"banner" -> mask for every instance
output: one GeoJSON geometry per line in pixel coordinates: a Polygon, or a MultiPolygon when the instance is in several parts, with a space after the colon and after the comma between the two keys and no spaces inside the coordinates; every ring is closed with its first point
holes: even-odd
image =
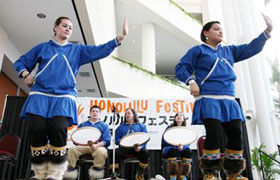
{"type": "MultiPolygon", "coordinates": [[[[163,133],[167,126],[173,123],[175,113],[182,112],[185,116],[189,128],[197,133],[198,137],[202,135],[204,131],[203,126],[191,126],[192,111],[194,103],[194,98],[184,99],[140,99],[118,98],[77,98],[78,118],[78,124],[79,124],[89,119],[89,114],[90,108],[94,105],[98,105],[101,109],[101,120],[108,124],[112,132],[113,115],[112,111],[114,106],[116,107],[116,112],[120,114],[119,119],[116,115],[115,124],[115,129],[120,124],[124,122],[124,113],[127,108],[132,108],[136,110],[140,122],[146,125],[148,132],[150,136],[150,140],[147,145],[147,149],[161,149],[161,142],[163,133]]],[[[71,133],[77,129],[77,126],[73,126],[68,128],[68,147],[73,145],[70,138],[71,133]]],[[[196,148],[195,142],[190,148],[196,148]]]]}

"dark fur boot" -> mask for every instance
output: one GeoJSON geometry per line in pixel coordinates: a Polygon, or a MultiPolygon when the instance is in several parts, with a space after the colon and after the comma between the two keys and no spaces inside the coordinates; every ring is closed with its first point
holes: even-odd
{"type": "Polygon", "coordinates": [[[227,176],[227,180],[248,180],[248,178],[242,176],[241,174],[243,170],[245,170],[246,165],[245,164],[246,161],[243,159],[232,159],[224,158],[223,167],[224,171],[227,176]]]}
{"type": "Polygon", "coordinates": [[[222,159],[213,160],[203,159],[203,157],[200,161],[200,167],[202,171],[202,172],[204,175],[203,180],[220,180],[219,176],[219,172],[222,167],[222,159]]]}

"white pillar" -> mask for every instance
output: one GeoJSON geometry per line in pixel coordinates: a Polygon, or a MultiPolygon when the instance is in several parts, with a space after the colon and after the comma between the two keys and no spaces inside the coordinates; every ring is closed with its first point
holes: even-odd
{"type": "Polygon", "coordinates": [[[142,26],[142,66],[143,68],[155,73],[156,71],[156,61],[155,42],[155,30],[154,25],[150,23],[147,23],[142,26]]]}
{"type": "MultiPolygon", "coordinates": [[[[227,43],[230,44],[239,44],[240,42],[239,34],[243,33],[242,32],[238,16],[239,15],[238,8],[234,2],[232,1],[221,1],[221,2],[223,13],[225,31],[227,32],[227,43]]],[[[235,83],[236,89],[236,97],[239,97],[241,102],[242,108],[245,114],[246,110],[250,109],[255,106],[254,105],[251,85],[250,80],[250,78],[248,70],[244,70],[241,65],[243,64],[247,65],[247,62],[242,62],[244,63],[238,63],[234,65],[235,72],[237,76],[237,79],[235,83]],[[246,93],[249,92],[251,93],[246,93]]],[[[247,122],[246,121],[249,144],[250,149],[251,148],[255,148],[254,143],[256,141],[254,137],[256,137],[256,124],[254,119],[247,122]]],[[[258,180],[255,178],[258,177],[258,172],[255,170],[252,171],[254,178],[254,179],[258,180]]]]}
{"type": "MultiPolygon", "coordinates": [[[[273,139],[272,129],[270,121],[270,116],[268,107],[266,91],[265,90],[263,78],[264,74],[259,62],[260,60],[257,55],[248,62],[249,66],[249,70],[251,78],[252,87],[253,87],[254,98],[256,109],[256,118],[258,122],[259,131],[260,135],[261,142],[266,146],[266,150],[270,153],[275,151],[276,149],[273,139]]],[[[244,0],[242,1],[238,1],[239,11],[240,9],[240,15],[242,18],[241,22],[243,29],[244,40],[247,42],[253,39],[256,35],[254,27],[255,15],[249,10],[254,7],[248,0],[244,0]]]]}

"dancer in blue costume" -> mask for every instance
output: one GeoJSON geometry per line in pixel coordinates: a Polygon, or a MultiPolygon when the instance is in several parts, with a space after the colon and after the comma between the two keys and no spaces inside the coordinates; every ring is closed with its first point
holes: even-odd
{"type": "Polygon", "coordinates": [[[30,88],[30,93],[24,105],[21,113],[21,117],[29,120],[31,137],[31,149],[32,155],[31,159],[32,167],[35,173],[34,179],[62,179],[63,174],[67,167],[66,157],[67,125],[77,124],[76,96],[77,96],[76,80],[75,78],[80,67],[85,64],[90,63],[103,58],[111,54],[114,49],[119,46],[121,42],[126,36],[128,32],[128,27],[126,19],[123,25],[122,34],[118,36],[114,39],[104,44],[98,46],[90,45],[73,44],[68,41],[72,33],[73,26],[71,20],[67,17],[59,17],[56,21],[53,29],[54,33],[54,39],[47,42],[41,43],[22,56],[15,62],[14,67],[18,74],[30,88]],[[31,73],[37,63],[39,64],[37,74],[33,77],[31,73]]]}
{"type": "Polygon", "coordinates": [[[243,157],[242,136],[241,122],[245,121],[241,109],[235,99],[235,90],[234,83],[236,76],[233,70],[234,63],[247,59],[259,53],[262,49],[266,41],[270,36],[273,27],[270,18],[264,15],[264,19],[267,26],[266,30],[248,44],[224,46],[220,45],[223,35],[219,22],[215,20],[204,25],[201,34],[201,39],[205,44],[195,46],[189,50],[176,66],[175,71],[177,79],[189,85],[191,94],[195,96],[196,101],[194,107],[192,120],[192,124],[204,124],[206,131],[206,138],[203,152],[203,156],[200,162],[200,166],[204,174],[204,180],[214,180],[218,179],[218,172],[222,167],[227,175],[229,180],[248,180],[240,174],[245,168],[245,161],[243,157]],[[228,138],[228,143],[225,152],[225,156],[223,162],[220,153],[220,141],[222,127],[228,138]]]}
{"type": "MultiPolygon", "coordinates": [[[[177,174],[178,170],[177,163],[176,161],[179,156],[182,160],[179,165],[179,173],[180,175],[179,180],[186,180],[190,173],[191,169],[191,151],[189,145],[182,145],[176,146],[169,144],[165,141],[163,137],[162,138],[162,147],[163,155],[168,161],[167,166],[167,170],[169,174],[170,178],[170,180],[177,180],[177,174]]],[[[180,113],[176,113],[174,117],[174,121],[171,125],[167,127],[165,131],[169,129],[170,128],[175,127],[186,126],[186,120],[183,113],[179,112],[180,113]]]]}

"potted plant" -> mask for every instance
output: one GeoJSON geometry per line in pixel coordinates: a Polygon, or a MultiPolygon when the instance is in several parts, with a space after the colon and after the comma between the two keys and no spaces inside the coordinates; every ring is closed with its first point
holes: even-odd
{"type": "Polygon", "coordinates": [[[251,161],[253,168],[256,168],[260,176],[263,180],[275,180],[275,177],[277,174],[280,175],[280,166],[279,161],[276,160],[277,156],[278,156],[278,152],[275,152],[271,154],[265,153],[264,150],[265,146],[263,144],[259,146],[261,147],[257,147],[252,150],[251,161]]]}

